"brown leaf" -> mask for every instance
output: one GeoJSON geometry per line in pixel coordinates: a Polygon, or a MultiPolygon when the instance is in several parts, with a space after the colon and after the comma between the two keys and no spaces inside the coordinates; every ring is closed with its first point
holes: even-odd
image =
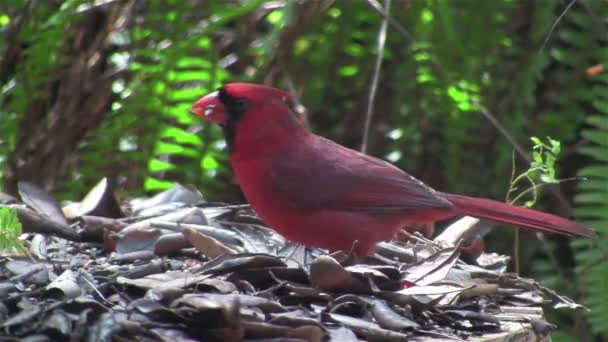
{"type": "Polygon", "coordinates": [[[83,215],[77,219],[83,229],[80,233],[80,235],[83,241],[102,241],[105,233],[112,232],[116,233],[122,230],[127,224],[117,219],[97,216],[83,215]]]}
{"type": "Polygon", "coordinates": [[[384,329],[379,326],[378,324],[362,319],[334,313],[327,313],[326,315],[335,322],[339,323],[352,330],[359,335],[364,336],[367,340],[374,341],[378,340],[387,341],[409,341],[409,335],[384,329]]]}
{"type": "Polygon", "coordinates": [[[150,230],[137,230],[131,231],[125,234],[121,234],[118,238],[115,249],[118,253],[122,254],[137,251],[147,250],[154,251],[156,243],[161,235],[161,231],[155,229],[150,230]]]}
{"type": "Polygon", "coordinates": [[[399,314],[392,309],[385,301],[376,299],[367,299],[370,306],[370,312],[372,316],[375,320],[382,328],[394,330],[417,328],[419,325],[415,322],[399,314]]]}
{"type": "Polygon", "coordinates": [[[395,292],[401,295],[412,296],[417,301],[422,304],[435,302],[439,305],[447,305],[453,302],[465,288],[452,285],[430,285],[426,286],[415,286],[395,292]]]}
{"type": "Polygon", "coordinates": [[[310,269],[310,275],[309,275],[311,283],[314,287],[325,290],[345,290],[351,288],[356,281],[347,270],[346,270],[333,258],[329,256],[320,256],[312,262],[310,269]]]}
{"type": "Polygon", "coordinates": [[[132,200],[130,204],[135,215],[144,216],[153,215],[157,216],[162,213],[166,213],[174,211],[176,207],[182,207],[186,205],[195,205],[204,202],[204,199],[202,195],[198,190],[188,188],[176,182],[170,189],[156,194],[153,198],[139,199],[132,200]]]}
{"type": "Polygon", "coordinates": [[[182,249],[185,248],[191,247],[190,242],[185,238],[183,234],[179,233],[170,233],[161,235],[155,245],[154,252],[157,255],[168,255],[176,253],[182,249]]]}
{"type": "Polygon", "coordinates": [[[50,292],[51,291],[57,291],[61,293],[64,298],[68,299],[72,299],[77,297],[82,294],[82,290],[79,285],[78,278],[77,280],[78,275],[74,272],[68,269],[62,273],[59,277],[49,284],[47,285],[46,290],[50,292]]]}
{"type": "Polygon", "coordinates": [[[238,253],[233,249],[232,249],[213,238],[196,231],[196,230],[189,228],[185,228],[182,232],[186,239],[202,254],[210,258],[213,258],[228,254],[233,254],[238,253]]]}
{"type": "Polygon", "coordinates": [[[303,326],[297,327],[287,333],[286,337],[304,340],[310,342],[321,342],[325,335],[323,331],[319,326],[315,325],[305,325],[303,326]]]}
{"type": "Polygon", "coordinates": [[[232,272],[239,270],[253,268],[284,267],[286,267],[285,263],[278,258],[274,256],[263,254],[239,253],[241,254],[230,254],[221,256],[205,264],[201,272],[206,274],[208,273],[217,275],[232,272]]]}
{"type": "Polygon", "coordinates": [[[104,177],[87,193],[81,202],[72,203],[63,208],[63,213],[70,219],[74,219],[81,216],[86,215],[98,216],[112,218],[117,218],[124,217],[124,214],[114,194],[112,185],[106,177],[104,177]]]}
{"type": "Polygon", "coordinates": [[[218,305],[221,306],[228,306],[237,301],[243,307],[254,307],[259,308],[265,312],[269,313],[276,312],[285,312],[286,310],[281,304],[275,301],[256,296],[240,294],[227,294],[205,293],[197,293],[193,294],[187,294],[182,297],[175,300],[170,306],[175,307],[181,305],[187,305],[196,308],[201,308],[218,305]]]}
{"type": "Polygon", "coordinates": [[[444,279],[458,260],[459,254],[458,247],[448,248],[438,252],[425,259],[414,264],[406,265],[403,270],[403,280],[422,286],[431,284],[444,279]]]}
{"type": "Polygon", "coordinates": [[[47,192],[41,188],[31,183],[22,181],[18,183],[18,191],[24,203],[25,203],[39,213],[45,215],[52,220],[63,225],[67,225],[68,223],[64,215],[58,202],[47,192]]]}
{"type": "Polygon", "coordinates": [[[152,289],[160,291],[167,289],[179,289],[188,287],[202,281],[209,277],[205,275],[196,275],[189,272],[177,271],[171,271],[163,273],[150,275],[143,278],[135,279],[131,279],[123,277],[118,277],[116,281],[118,284],[129,285],[148,290],[152,289]]]}

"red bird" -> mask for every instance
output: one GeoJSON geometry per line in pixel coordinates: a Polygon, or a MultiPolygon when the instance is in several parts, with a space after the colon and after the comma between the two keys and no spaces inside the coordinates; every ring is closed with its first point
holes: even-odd
{"type": "Polygon", "coordinates": [[[310,246],[315,246],[332,250],[350,250],[354,241],[358,241],[356,252],[359,256],[368,255],[379,241],[390,239],[398,229],[411,222],[432,222],[460,215],[467,215],[492,221],[520,226],[533,231],[558,233],[588,237],[596,235],[592,230],[576,223],[556,216],[491,200],[438,192],[393,165],[381,160],[344,147],[312,133],[303,126],[300,119],[289,108],[290,94],[275,88],[255,84],[231,83],[200,99],[193,105],[192,112],[206,120],[220,124],[228,147],[233,170],[245,196],[253,208],[267,224],[288,239],[310,246]]]}

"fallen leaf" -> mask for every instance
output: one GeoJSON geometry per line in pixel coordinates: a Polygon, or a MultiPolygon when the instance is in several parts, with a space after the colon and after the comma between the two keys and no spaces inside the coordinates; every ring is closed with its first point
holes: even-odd
{"type": "Polygon", "coordinates": [[[182,231],[182,233],[191,244],[202,254],[210,258],[213,258],[227,254],[233,254],[237,253],[235,250],[223,244],[217,240],[213,238],[196,231],[190,228],[187,228],[182,231]]]}

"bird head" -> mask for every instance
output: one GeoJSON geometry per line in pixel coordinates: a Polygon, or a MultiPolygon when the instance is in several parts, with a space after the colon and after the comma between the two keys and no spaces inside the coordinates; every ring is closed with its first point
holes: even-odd
{"type": "Polygon", "coordinates": [[[303,128],[302,121],[290,109],[290,104],[293,100],[292,96],[287,92],[274,88],[262,85],[243,83],[229,83],[200,99],[193,105],[191,112],[205,120],[219,124],[222,128],[227,143],[230,150],[241,141],[245,145],[257,140],[273,137],[278,141],[278,137],[288,135],[303,128]]]}
{"type": "Polygon", "coordinates": [[[199,99],[193,106],[191,110],[194,114],[208,121],[216,123],[225,126],[235,122],[246,116],[256,116],[255,120],[259,121],[274,120],[278,120],[284,111],[276,110],[284,106],[286,110],[289,109],[288,104],[292,100],[292,96],[287,92],[274,88],[261,85],[245,83],[229,83],[215,91],[199,99]]]}

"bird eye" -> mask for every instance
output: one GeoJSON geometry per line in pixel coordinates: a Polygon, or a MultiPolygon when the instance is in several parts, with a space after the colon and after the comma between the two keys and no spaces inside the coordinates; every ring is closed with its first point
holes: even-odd
{"type": "Polygon", "coordinates": [[[209,105],[205,108],[204,112],[204,116],[208,116],[212,114],[214,110],[215,106],[213,105],[209,105]]]}
{"type": "Polygon", "coordinates": [[[235,109],[241,112],[245,111],[247,108],[249,104],[249,103],[246,99],[242,98],[238,98],[235,103],[235,109]]]}

